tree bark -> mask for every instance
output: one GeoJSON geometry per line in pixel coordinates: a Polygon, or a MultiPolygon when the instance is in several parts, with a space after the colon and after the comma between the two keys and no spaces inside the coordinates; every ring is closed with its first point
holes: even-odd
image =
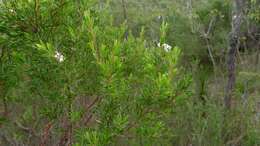
{"type": "MultiPolygon", "coordinates": [[[[122,0],[122,2],[123,14],[124,20],[127,26],[128,27],[128,26],[127,23],[128,25],[127,11],[126,4],[125,0],[122,0]]],[[[129,29],[127,28],[124,35],[124,39],[127,40],[128,38],[128,30],[129,29]]]]}
{"type": "Polygon", "coordinates": [[[229,38],[229,47],[227,64],[228,74],[228,82],[226,88],[226,92],[224,101],[225,107],[229,109],[231,108],[231,104],[233,93],[233,92],[235,85],[236,77],[235,73],[236,69],[236,57],[237,49],[239,46],[240,45],[239,40],[241,33],[241,28],[242,24],[244,17],[243,19],[244,10],[246,6],[246,0],[233,0],[233,4],[232,21],[232,29],[229,38]]]}

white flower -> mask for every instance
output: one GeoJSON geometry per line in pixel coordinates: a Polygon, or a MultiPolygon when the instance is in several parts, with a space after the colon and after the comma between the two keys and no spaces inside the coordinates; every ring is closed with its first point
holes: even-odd
{"type": "Polygon", "coordinates": [[[168,44],[164,43],[162,45],[159,41],[159,43],[157,43],[157,47],[161,47],[165,50],[164,51],[168,52],[171,51],[172,48],[173,47],[168,44]]]}
{"type": "Polygon", "coordinates": [[[157,46],[160,47],[161,47],[160,41],[158,44],[157,42],[157,46]]]}
{"type": "Polygon", "coordinates": [[[173,47],[167,44],[165,42],[162,46],[165,51],[167,52],[171,51],[172,48],[173,47]]]}
{"type": "Polygon", "coordinates": [[[64,56],[60,53],[61,52],[55,51],[55,55],[54,56],[58,62],[63,62],[65,60],[64,56]]]}
{"type": "Polygon", "coordinates": [[[11,13],[15,13],[15,10],[11,9],[9,9],[10,14],[11,13]]]}

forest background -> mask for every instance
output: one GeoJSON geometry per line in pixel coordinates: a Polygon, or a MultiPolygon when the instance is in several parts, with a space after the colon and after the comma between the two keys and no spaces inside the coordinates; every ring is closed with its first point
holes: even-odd
{"type": "Polygon", "coordinates": [[[0,146],[130,146],[260,146],[260,67],[259,63],[260,43],[260,0],[125,0],[0,0],[0,146]]]}

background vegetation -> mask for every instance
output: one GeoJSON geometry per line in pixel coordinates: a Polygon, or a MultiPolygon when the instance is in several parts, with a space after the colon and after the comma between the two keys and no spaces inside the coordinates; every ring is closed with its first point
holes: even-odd
{"type": "Polygon", "coordinates": [[[0,0],[0,146],[155,146],[260,146],[260,78],[259,74],[260,32],[260,2],[256,0],[159,0],[43,0],[0,0]]]}

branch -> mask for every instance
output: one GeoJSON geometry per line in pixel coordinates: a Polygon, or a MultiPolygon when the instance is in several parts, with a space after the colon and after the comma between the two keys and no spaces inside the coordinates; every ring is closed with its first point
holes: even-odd
{"type": "MultiPolygon", "coordinates": [[[[6,135],[2,134],[0,134],[1,138],[2,137],[4,143],[5,140],[5,142],[10,144],[11,146],[15,146],[17,142],[16,142],[12,139],[8,138],[6,135]]],[[[0,144],[1,144],[1,143],[0,142],[0,144]]]]}
{"type": "MultiPolygon", "coordinates": [[[[92,103],[88,105],[86,109],[86,113],[88,113],[88,111],[90,111],[94,106],[95,105],[102,99],[98,96],[97,96],[92,103]]],[[[90,113],[90,114],[84,122],[84,125],[87,125],[93,117],[93,114],[90,113]]]]}
{"type": "Polygon", "coordinates": [[[20,129],[27,133],[30,133],[28,134],[37,138],[41,137],[40,136],[40,134],[37,134],[32,128],[28,127],[27,127],[23,125],[17,121],[15,121],[14,124],[16,126],[20,129]]]}
{"type": "Polygon", "coordinates": [[[206,43],[209,55],[212,62],[215,74],[216,74],[216,64],[213,54],[212,49],[210,45],[209,38],[210,33],[211,33],[214,26],[214,24],[216,20],[216,16],[214,16],[211,20],[208,27],[207,31],[202,32],[202,35],[206,43]]]}
{"type": "Polygon", "coordinates": [[[228,141],[226,145],[237,145],[241,140],[241,139],[245,136],[241,135],[240,136],[232,140],[228,141]]]}
{"type": "Polygon", "coordinates": [[[44,133],[43,133],[41,142],[40,146],[45,146],[48,139],[48,138],[50,131],[50,130],[53,126],[52,122],[50,122],[46,124],[44,129],[44,133]]]}
{"type": "Polygon", "coordinates": [[[98,95],[91,104],[90,103],[86,109],[86,111],[88,111],[92,108],[93,108],[94,105],[99,101],[101,100],[99,99],[101,99],[98,95]]]}

